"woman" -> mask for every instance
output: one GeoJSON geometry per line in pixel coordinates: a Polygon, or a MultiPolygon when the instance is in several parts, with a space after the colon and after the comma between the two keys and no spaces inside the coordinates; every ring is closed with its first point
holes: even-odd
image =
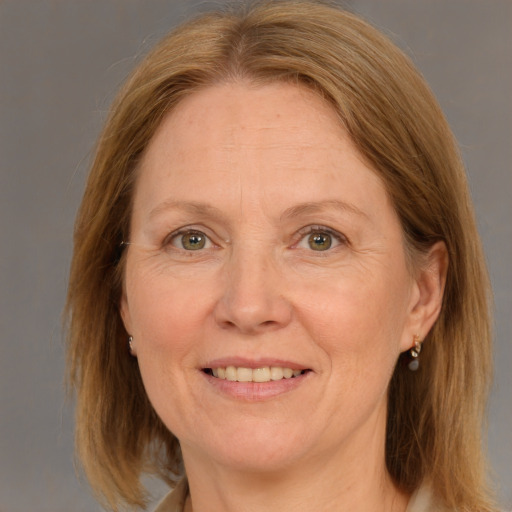
{"type": "Polygon", "coordinates": [[[174,30],[141,64],[118,97],[101,138],[78,217],[68,299],[71,378],[77,390],[77,447],[90,481],[104,502],[114,510],[122,504],[144,506],[141,472],[154,471],[178,488],[160,504],[158,511],[303,510],[403,511],[438,510],[495,510],[486,487],[480,433],[490,374],[489,287],[463,168],[452,135],[434,98],[407,58],[383,36],[353,15],[313,1],[260,2],[245,11],[206,14],[174,30]]]}

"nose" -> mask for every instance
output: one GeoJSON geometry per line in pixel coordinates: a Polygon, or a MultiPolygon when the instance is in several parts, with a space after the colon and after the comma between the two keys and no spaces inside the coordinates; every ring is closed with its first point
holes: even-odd
{"type": "Polygon", "coordinates": [[[283,328],[290,323],[292,315],[292,308],[290,303],[285,297],[284,277],[282,272],[269,256],[262,255],[254,251],[247,250],[242,254],[233,254],[224,271],[224,285],[219,299],[216,304],[214,313],[217,324],[224,329],[236,330],[244,334],[258,334],[283,328]]]}

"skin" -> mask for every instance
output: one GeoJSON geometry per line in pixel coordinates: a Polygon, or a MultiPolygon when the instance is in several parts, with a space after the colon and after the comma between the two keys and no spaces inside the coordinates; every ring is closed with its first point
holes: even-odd
{"type": "Polygon", "coordinates": [[[186,510],[203,511],[303,510],[404,511],[409,499],[393,485],[385,468],[384,447],[388,384],[399,354],[412,347],[414,334],[424,338],[439,313],[446,269],[446,253],[441,243],[432,247],[424,267],[411,272],[407,265],[400,224],[380,178],[358,152],[329,105],[311,91],[288,83],[259,86],[241,82],[212,86],[187,97],[164,119],[142,159],[135,194],[121,313],[127,330],[134,338],[134,350],[148,395],[162,421],[180,440],[191,491],[186,510]],[[244,392],[237,396],[220,391],[202,371],[213,359],[237,357],[257,363],[264,358],[289,361],[309,370],[292,389],[266,399],[244,392]],[[201,250],[183,248],[181,228],[203,232],[208,241],[201,250]],[[329,250],[312,250],[309,238],[312,231],[333,241],[329,250]]]}

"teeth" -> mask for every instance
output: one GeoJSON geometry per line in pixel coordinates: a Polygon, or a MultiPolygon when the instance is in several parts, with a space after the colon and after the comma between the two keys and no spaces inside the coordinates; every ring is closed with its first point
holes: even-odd
{"type": "Polygon", "coordinates": [[[229,366],[225,368],[221,367],[212,369],[213,376],[217,378],[231,381],[264,383],[267,382],[296,377],[302,374],[304,370],[294,370],[290,368],[280,367],[263,367],[254,369],[242,367],[229,366]]]}
{"type": "Polygon", "coordinates": [[[252,381],[255,382],[269,382],[271,379],[270,372],[270,368],[268,367],[262,367],[264,368],[260,368],[252,370],[252,381]]]}
{"type": "Polygon", "coordinates": [[[233,366],[229,366],[226,368],[225,375],[226,380],[232,381],[236,381],[237,379],[237,369],[233,366]]]}
{"type": "Polygon", "coordinates": [[[239,367],[237,370],[237,381],[242,382],[251,382],[253,379],[253,370],[248,368],[239,367]]]}
{"type": "Polygon", "coordinates": [[[283,368],[279,367],[271,367],[270,369],[271,379],[275,381],[276,380],[281,380],[283,377],[283,368]]]}
{"type": "Polygon", "coordinates": [[[292,377],[293,375],[293,370],[289,368],[283,368],[283,375],[285,379],[288,379],[292,377]]]}

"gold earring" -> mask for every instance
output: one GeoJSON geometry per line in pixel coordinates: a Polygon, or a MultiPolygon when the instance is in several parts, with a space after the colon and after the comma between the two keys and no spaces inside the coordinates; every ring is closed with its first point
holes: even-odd
{"type": "Polygon", "coordinates": [[[409,370],[414,371],[418,370],[419,366],[419,355],[421,351],[422,347],[422,343],[418,335],[414,335],[413,339],[414,347],[409,350],[409,355],[411,359],[408,365],[409,370]]]}

